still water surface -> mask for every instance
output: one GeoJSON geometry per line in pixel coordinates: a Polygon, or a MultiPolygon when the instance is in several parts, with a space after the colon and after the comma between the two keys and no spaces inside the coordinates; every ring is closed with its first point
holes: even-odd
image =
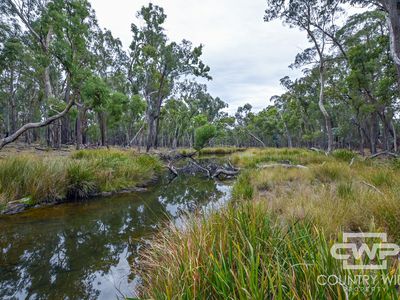
{"type": "Polygon", "coordinates": [[[134,263],[137,259],[137,253],[140,248],[152,235],[158,226],[170,218],[178,220],[184,211],[220,206],[229,199],[231,188],[229,183],[224,183],[189,176],[178,178],[169,184],[161,183],[145,192],[88,201],[81,203],[71,203],[31,210],[20,215],[0,217],[0,299],[117,299],[125,296],[134,297],[140,282],[135,272],[134,263]]]}

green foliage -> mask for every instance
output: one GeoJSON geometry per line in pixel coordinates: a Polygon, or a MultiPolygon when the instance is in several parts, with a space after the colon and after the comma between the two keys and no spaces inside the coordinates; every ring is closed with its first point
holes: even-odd
{"type": "Polygon", "coordinates": [[[194,148],[198,151],[205,147],[209,142],[212,139],[217,135],[217,130],[215,126],[211,124],[206,124],[197,128],[195,131],[195,135],[194,148]]]}
{"type": "MultiPolygon", "coordinates": [[[[87,79],[84,84],[81,90],[81,94],[85,104],[87,106],[94,109],[100,109],[107,106],[107,102],[109,101],[110,97],[110,90],[106,84],[101,78],[93,76],[87,79]]],[[[120,99],[118,96],[118,100],[122,100],[122,96],[120,99]]]]}

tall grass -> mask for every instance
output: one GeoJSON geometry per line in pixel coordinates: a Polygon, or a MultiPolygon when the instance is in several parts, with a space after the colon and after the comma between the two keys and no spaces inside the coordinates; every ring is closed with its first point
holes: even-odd
{"type": "MultiPolygon", "coordinates": [[[[385,285],[380,276],[375,283],[376,289],[367,291],[358,291],[359,286],[350,286],[344,282],[334,285],[323,285],[320,276],[334,274],[340,278],[347,276],[374,274],[343,270],[341,261],[336,260],[329,254],[333,241],[325,236],[323,232],[310,222],[287,220],[283,226],[269,211],[267,203],[252,201],[230,206],[221,212],[212,214],[209,218],[190,218],[182,230],[172,226],[160,234],[152,243],[148,251],[144,253],[142,258],[144,270],[141,274],[144,282],[143,296],[155,299],[347,299],[365,299],[369,297],[373,299],[394,299],[398,296],[395,284],[385,285]]],[[[398,274],[393,264],[389,270],[381,274],[398,274]]]]}
{"type": "Polygon", "coordinates": [[[347,151],[339,151],[331,155],[299,149],[251,149],[245,152],[232,154],[232,161],[245,169],[235,183],[233,190],[233,201],[222,211],[212,213],[209,217],[190,217],[182,229],[172,225],[158,235],[142,253],[143,268],[141,274],[144,283],[143,296],[156,299],[396,299],[400,296],[394,282],[388,284],[382,281],[381,275],[399,275],[397,263],[392,260],[388,269],[383,271],[350,271],[342,269],[342,262],[334,259],[329,251],[333,243],[341,239],[341,232],[347,231],[356,232],[387,232],[391,241],[400,244],[400,170],[396,162],[355,160],[349,164],[355,156],[347,151]],[[332,275],[344,278],[366,275],[376,276],[377,282],[351,286],[346,281],[335,285],[320,285],[318,275],[332,275]],[[257,165],[268,163],[302,164],[308,168],[275,168],[259,169],[257,165]]]}
{"type": "Polygon", "coordinates": [[[202,155],[223,155],[230,154],[238,152],[242,152],[246,150],[246,148],[234,147],[208,147],[201,150],[200,150],[199,154],[202,155]]]}
{"type": "MultiPolygon", "coordinates": [[[[242,152],[246,150],[246,148],[236,147],[208,147],[204,148],[199,151],[199,155],[226,155],[238,152],[242,152]]],[[[178,150],[180,151],[179,152],[185,155],[192,153],[194,153],[196,150],[188,148],[182,148],[178,150]]]]}
{"type": "Polygon", "coordinates": [[[285,148],[264,148],[262,149],[256,148],[242,152],[233,154],[232,157],[232,162],[242,167],[255,167],[261,163],[276,162],[280,163],[297,164],[302,164],[321,163],[328,160],[334,160],[333,156],[327,156],[323,153],[320,153],[304,149],[299,149],[295,148],[291,149],[285,148]]]}
{"type": "Polygon", "coordinates": [[[21,156],[13,156],[0,160],[0,198],[5,202],[26,198],[31,199],[33,203],[68,198],[84,198],[95,192],[112,191],[135,186],[151,179],[155,174],[161,170],[161,163],[157,158],[147,155],[139,155],[129,151],[111,150],[83,150],[75,152],[69,157],[27,155],[21,156]]]}

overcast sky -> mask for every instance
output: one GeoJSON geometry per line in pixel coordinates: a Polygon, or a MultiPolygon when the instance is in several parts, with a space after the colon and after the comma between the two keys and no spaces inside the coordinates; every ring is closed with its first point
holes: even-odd
{"type": "MultiPolygon", "coordinates": [[[[296,54],[307,47],[306,33],[282,25],[280,21],[265,23],[263,17],[267,2],[263,0],[159,0],[151,2],[163,7],[167,16],[165,27],[170,40],[180,41],[184,38],[191,41],[195,44],[204,44],[204,50],[203,61],[210,66],[213,80],[207,83],[210,92],[214,97],[218,96],[230,105],[228,110],[231,114],[240,106],[246,103],[251,103],[255,112],[267,106],[272,95],[280,94],[283,90],[278,80],[286,75],[298,76],[300,71],[289,70],[288,65],[292,63],[296,54]]],[[[150,1],[134,0],[90,0],[96,12],[101,27],[105,27],[111,30],[114,36],[119,37],[127,49],[131,41],[130,24],[135,20],[136,12],[150,1]]]]}

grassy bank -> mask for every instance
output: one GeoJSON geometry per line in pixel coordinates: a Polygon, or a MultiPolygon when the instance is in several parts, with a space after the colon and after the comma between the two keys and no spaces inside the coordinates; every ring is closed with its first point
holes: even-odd
{"type": "MultiPolygon", "coordinates": [[[[199,151],[199,155],[227,155],[239,152],[242,152],[246,150],[246,148],[234,147],[208,147],[204,148],[199,151]]],[[[179,149],[179,152],[183,154],[187,154],[195,152],[197,150],[191,149],[179,149]]]]}
{"type": "Polygon", "coordinates": [[[383,281],[384,276],[399,274],[395,261],[390,261],[388,270],[372,271],[343,270],[341,261],[333,259],[329,252],[333,242],[341,240],[342,231],[387,232],[391,241],[400,243],[400,214],[398,208],[400,200],[400,169],[398,161],[365,161],[349,151],[336,151],[331,156],[301,149],[266,149],[262,150],[251,150],[233,155],[232,160],[245,169],[233,188],[234,201],[227,208],[208,217],[191,217],[183,230],[171,226],[160,234],[143,254],[144,295],[156,299],[361,299],[397,299],[399,295],[395,283],[387,283],[383,281]],[[373,275],[377,281],[353,285],[344,279],[355,275],[373,275]],[[344,281],[331,285],[321,285],[318,275],[335,275],[344,281]],[[300,164],[306,168],[287,168],[276,164],[300,164]]]}
{"type": "Polygon", "coordinates": [[[198,153],[201,155],[225,155],[240,152],[242,152],[246,150],[246,148],[234,147],[206,147],[208,148],[204,148],[198,153]]]}
{"type": "Polygon", "coordinates": [[[30,204],[35,204],[46,201],[69,198],[73,199],[86,197],[93,193],[113,191],[136,186],[149,180],[162,168],[159,160],[153,156],[136,154],[132,151],[110,150],[82,150],[63,157],[52,154],[46,156],[33,154],[27,155],[17,155],[9,156],[0,160],[0,200],[2,204],[16,200],[23,199],[30,204]]]}

